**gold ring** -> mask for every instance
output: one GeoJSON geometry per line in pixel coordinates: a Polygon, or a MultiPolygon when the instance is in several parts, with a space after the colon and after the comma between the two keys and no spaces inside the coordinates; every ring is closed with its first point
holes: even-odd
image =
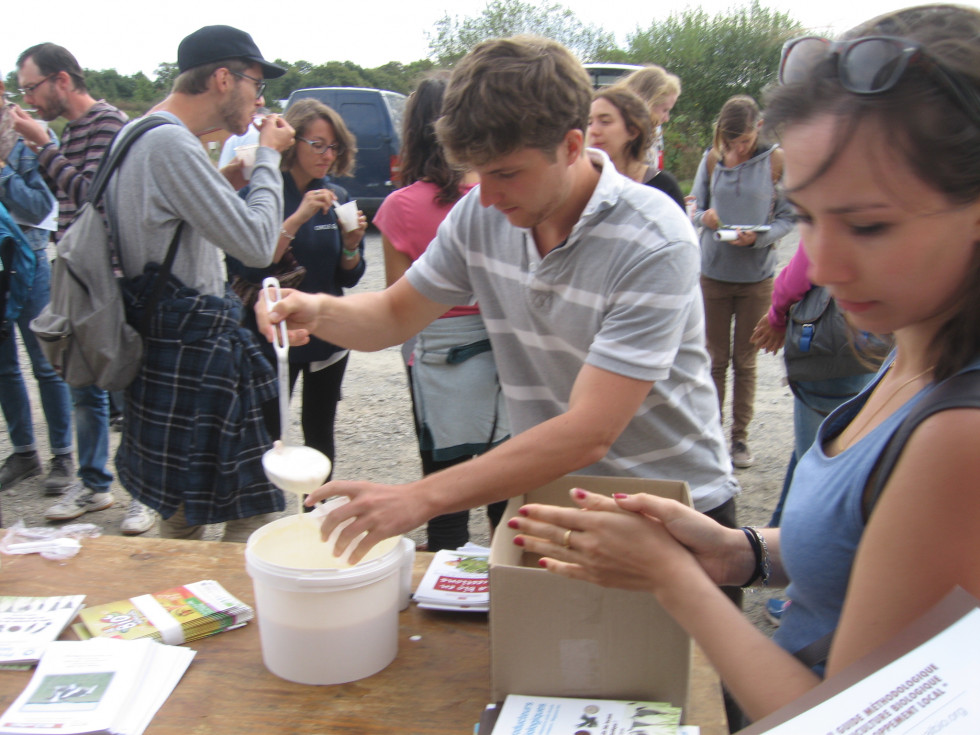
{"type": "Polygon", "coordinates": [[[572,529],[568,529],[563,536],[561,545],[565,548],[570,548],[570,538],[572,533],[572,529]]]}

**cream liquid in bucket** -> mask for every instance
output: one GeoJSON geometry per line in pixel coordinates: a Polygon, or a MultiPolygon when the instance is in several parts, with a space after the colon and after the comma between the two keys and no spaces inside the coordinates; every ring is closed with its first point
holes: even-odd
{"type": "Polygon", "coordinates": [[[377,673],[393,660],[397,650],[400,575],[404,550],[400,537],[386,539],[375,546],[361,562],[353,566],[330,553],[334,545],[320,541],[319,520],[308,515],[283,517],[253,532],[246,547],[246,568],[253,580],[263,657],[266,667],[277,676],[302,684],[334,684],[352,681],[377,673]]]}

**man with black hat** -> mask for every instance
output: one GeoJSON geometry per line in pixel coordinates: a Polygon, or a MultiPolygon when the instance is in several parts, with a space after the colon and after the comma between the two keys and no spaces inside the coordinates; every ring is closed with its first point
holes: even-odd
{"type": "MultiPolygon", "coordinates": [[[[281,492],[268,483],[260,459],[271,443],[262,418],[262,404],[276,396],[276,376],[249,331],[241,326],[241,303],[226,287],[225,252],[257,268],[271,263],[282,220],[282,180],[279,170],[280,154],[293,143],[293,130],[280,116],[268,115],[260,125],[260,140],[247,197],[241,199],[227,179],[214,168],[198,136],[218,128],[241,135],[263,101],[264,80],[281,76],[286,70],[265,60],[248,33],[222,25],[205,27],[184,38],[178,49],[179,74],[168,97],[150,112],[172,123],[152,128],[136,141],[106,190],[107,211],[117,228],[125,275],[151,284],[179,225],[183,223],[169,284],[151,318],[142,369],[125,393],[124,430],[115,463],[121,483],[132,495],[161,514],[161,537],[202,539],[205,524],[226,522],[225,540],[245,541],[250,532],[286,506],[281,492]]],[[[143,318],[134,310],[130,320],[143,318]]]]}

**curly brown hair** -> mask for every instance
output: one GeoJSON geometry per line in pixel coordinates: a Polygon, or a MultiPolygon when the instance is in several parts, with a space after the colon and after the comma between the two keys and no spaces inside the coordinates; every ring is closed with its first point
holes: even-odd
{"type": "MultiPolygon", "coordinates": [[[[317,119],[322,119],[332,127],[336,141],[342,148],[328,173],[337,176],[349,176],[354,171],[357,150],[356,137],[347,127],[342,118],[337,112],[318,100],[311,98],[304,98],[292,103],[283,118],[293,127],[297,138],[304,137],[309,126],[317,119]]],[[[280,168],[285,171],[291,169],[296,160],[296,148],[295,144],[283,153],[280,168]]]]}
{"type": "Polygon", "coordinates": [[[586,130],[593,89],[589,77],[580,63],[563,45],[551,40],[534,36],[516,36],[511,38],[489,40],[476,45],[459,63],[453,72],[443,102],[442,115],[436,124],[436,132],[450,159],[461,164],[480,166],[524,148],[535,148],[552,155],[570,130],[586,130]]]}

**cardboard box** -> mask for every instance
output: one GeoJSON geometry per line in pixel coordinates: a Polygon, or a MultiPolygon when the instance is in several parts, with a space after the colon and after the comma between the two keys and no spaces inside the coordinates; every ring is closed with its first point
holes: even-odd
{"type": "Polygon", "coordinates": [[[687,708],[692,649],[691,639],[649,593],[611,589],[551,574],[537,565],[538,557],[511,543],[517,534],[505,524],[524,504],[532,502],[572,507],[568,491],[576,486],[604,494],[644,492],[675,499],[690,505],[690,490],[684,482],[569,475],[523,496],[512,498],[493,539],[490,560],[491,701],[500,701],[509,693],[527,695],[665,701],[687,708]]]}

